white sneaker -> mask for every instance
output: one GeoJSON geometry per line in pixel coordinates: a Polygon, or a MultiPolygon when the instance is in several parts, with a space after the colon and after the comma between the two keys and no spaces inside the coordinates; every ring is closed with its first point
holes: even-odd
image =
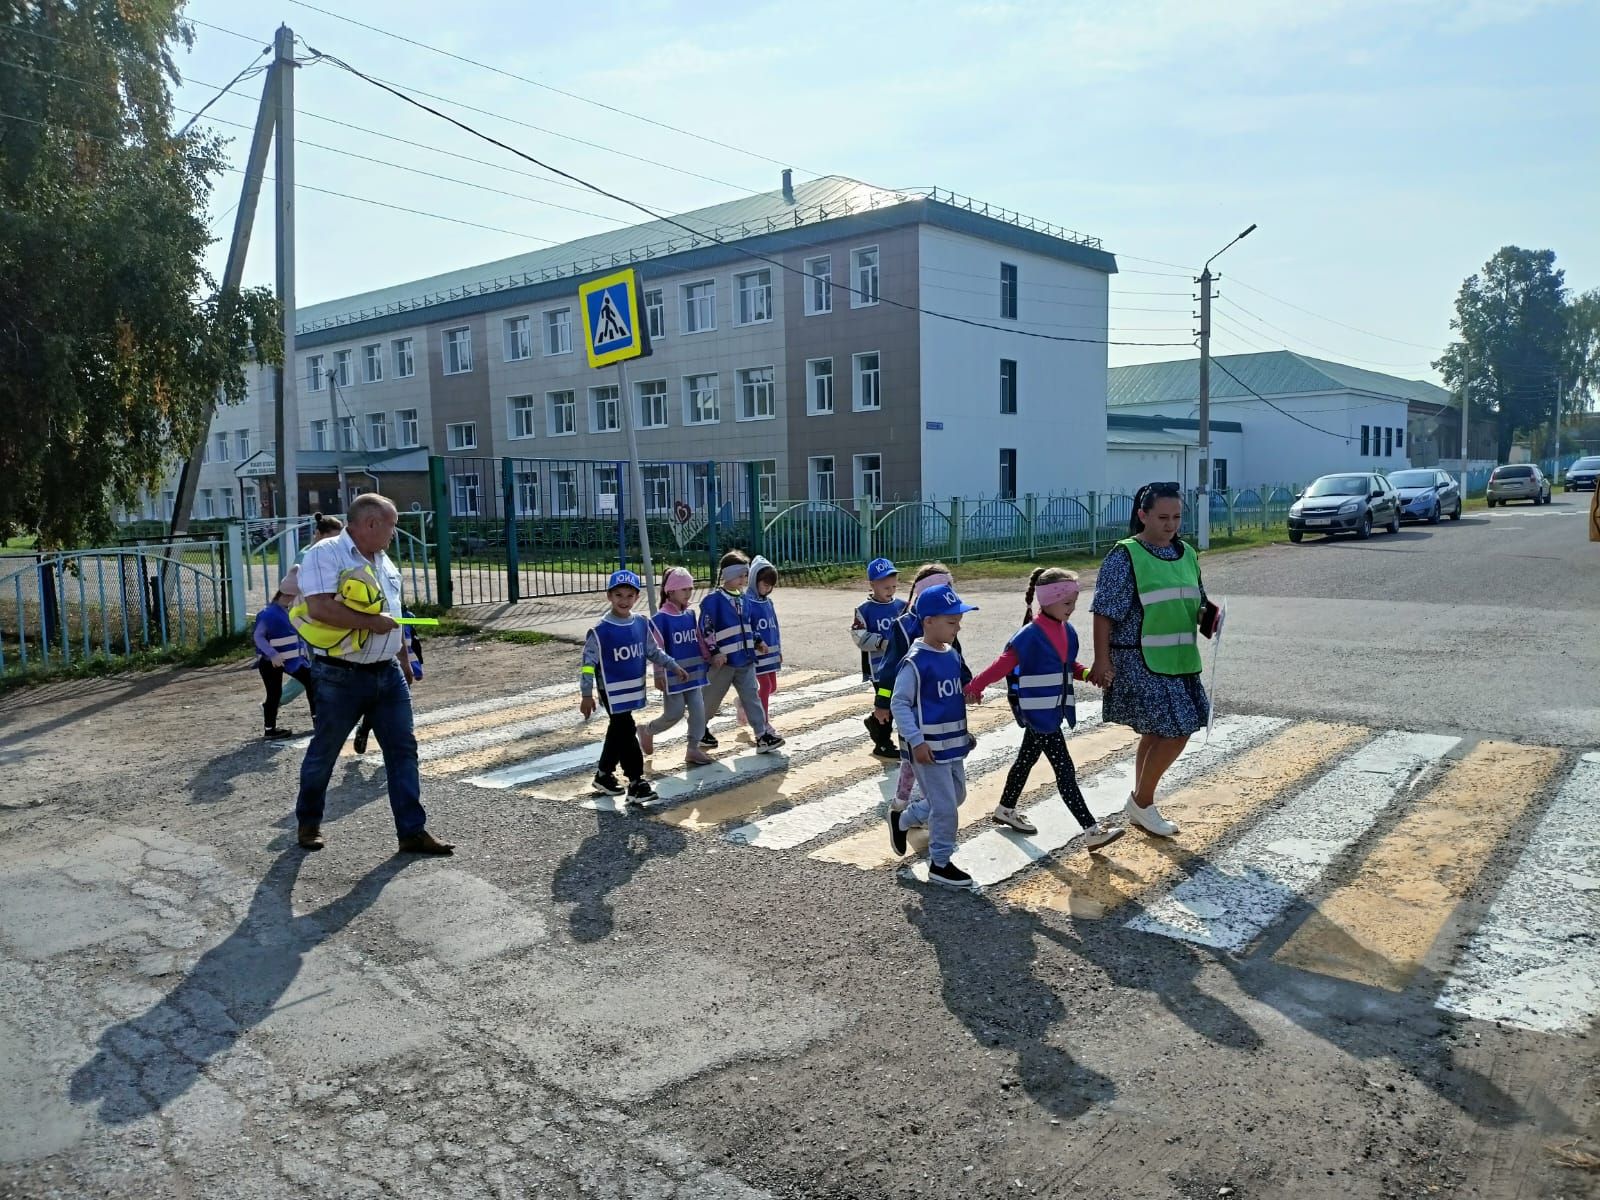
{"type": "Polygon", "coordinates": [[[1115,841],[1126,833],[1125,826],[1109,824],[1105,821],[1101,821],[1086,829],[1080,837],[1080,843],[1084,849],[1093,850],[1115,841]]]}
{"type": "Polygon", "coordinates": [[[1165,818],[1154,803],[1147,807],[1139,807],[1131,794],[1124,810],[1124,816],[1129,824],[1136,826],[1148,834],[1159,837],[1171,837],[1179,833],[1179,826],[1165,818]]]}
{"type": "Polygon", "coordinates": [[[1037,827],[1014,808],[1010,808],[1000,805],[993,811],[992,818],[995,823],[1005,826],[1025,835],[1032,835],[1037,833],[1037,827]]]}

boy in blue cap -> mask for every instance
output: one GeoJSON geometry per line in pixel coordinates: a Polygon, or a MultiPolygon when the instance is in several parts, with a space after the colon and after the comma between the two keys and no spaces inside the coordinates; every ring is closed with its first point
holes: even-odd
{"type": "MultiPolygon", "coordinates": [[[[907,602],[897,597],[898,575],[894,562],[879,556],[868,563],[869,598],[854,610],[851,635],[861,655],[863,679],[870,684],[876,680],[891,644],[890,635],[895,623],[907,610],[907,602]]],[[[890,726],[869,714],[864,720],[875,757],[898,761],[900,756],[890,726]]]]}
{"type": "Polygon", "coordinates": [[[644,774],[644,760],[633,713],[646,705],[647,662],[661,668],[681,681],[688,675],[652,636],[649,620],[632,612],[642,585],[636,573],[623,569],[610,575],[606,594],[612,608],[589,632],[584,643],[580,676],[580,710],[586,719],[595,711],[595,679],[600,677],[599,702],[610,716],[593,786],[596,794],[619,796],[625,793],[614,772],[620,763],[629,782],[626,789],[629,804],[645,805],[657,796],[644,774]]]}
{"type": "Polygon", "coordinates": [[[959,807],[966,795],[964,761],[976,742],[968,730],[962,656],[954,646],[964,614],[977,608],[962,601],[949,584],[926,588],[915,600],[914,612],[923,630],[897,668],[890,705],[896,727],[909,752],[920,796],[899,813],[891,806],[887,813],[892,848],[899,857],[907,853],[906,829],[925,824],[929,832],[929,882],[970,889],[973,878],[950,860],[956,847],[959,807]]]}

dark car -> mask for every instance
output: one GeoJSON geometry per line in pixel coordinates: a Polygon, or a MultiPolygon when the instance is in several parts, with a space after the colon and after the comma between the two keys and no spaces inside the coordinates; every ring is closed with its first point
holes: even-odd
{"type": "Polygon", "coordinates": [[[1551,485],[1538,466],[1530,464],[1510,464],[1495,467],[1488,482],[1486,494],[1487,507],[1493,508],[1497,505],[1503,505],[1513,500],[1530,500],[1535,506],[1551,503],[1551,485]]]}
{"type": "Polygon", "coordinates": [[[1585,456],[1575,461],[1567,470],[1564,483],[1564,491],[1595,491],[1597,484],[1597,478],[1600,478],[1600,456],[1585,456]]]}
{"type": "Polygon", "coordinates": [[[1332,534],[1349,531],[1362,539],[1369,538],[1374,525],[1384,526],[1391,533],[1399,533],[1401,518],[1401,502],[1398,492],[1382,474],[1351,472],[1323,476],[1313,482],[1291,505],[1288,517],[1288,535],[1291,542],[1299,543],[1306,533],[1332,534]]]}
{"type": "Polygon", "coordinates": [[[1387,477],[1400,496],[1402,521],[1415,520],[1438,524],[1445,515],[1454,520],[1462,519],[1462,507],[1459,484],[1455,478],[1443,471],[1429,468],[1390,472],[1387,477]]]}

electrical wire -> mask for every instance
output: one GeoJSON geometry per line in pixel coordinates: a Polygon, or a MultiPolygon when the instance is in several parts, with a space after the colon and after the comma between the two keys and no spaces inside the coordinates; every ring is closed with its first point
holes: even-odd
{"type": "MultiPolygon", "coordinates": [[[[200,26],[250,42],[260,44],[260,39],[248,34],[196,18],[188,16],[180,16],[180,20],[185,23],[200,26]]],[[[269,46],[273,43],[273,39],[269,37],[266,41],[269,46]]]]}
{"type": "Polygon", "coordinates": [[[1350,435],[1324,429],[1304,420],[1295,414],[1287,411],[1262,395],[1241,380],[1214,356],[1210,363],[1254,397],[1281,414],[1300,424],[1317,432],[1343,440],[1348,445],[1356,440],[1350,435]]]}
{"type": "Polygon", "coordinates": [[[1236,275],[1229,275],[1229,282],[1304,314],[1340,327],[1375,338],[1401,345],[1433,351],[1436,347],[1395,338],[1358,327],[1318,313],[1277,297],[1245,282],[1236,275]]]}
{"type": "Polygon", "coordinates": [[[182,138],[189,130],[219,99],[231,92],[236,85],[245,79],[261,73],[268,69],[266,65],[256,66],[257,61],[271,50],[271,46],[261,48],[257,54],[232,80],[213,95],[200,109],[196,111],[178,132],[175,138],[182,138]]]}
{"type": "Polygon", "coordinates": [[[1359,358],[1301,337],[1277,326],[1232,300],[1219,295],[1215,298],[1221,301],[1257,323],[1282,335],[1310,346],[1320,353],[1333,354],[1336,358],[1351,359],[1358,363],[1392,369],[1414,370],[1420,367],[1431,368],[1431,364],[1384,362],[1359,358]]]}

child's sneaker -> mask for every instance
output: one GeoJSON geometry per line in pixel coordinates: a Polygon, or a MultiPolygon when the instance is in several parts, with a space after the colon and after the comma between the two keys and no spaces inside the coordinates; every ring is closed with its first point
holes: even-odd
{"type": "Polygon", "coordinates": [[[900,828],[898,819],[901,811],[891,807],[886,812],[892,851],[898,857],[904,857],[907,853],[908,848],[906,831],[900,828]]]}
{"type": "Polygon", "coordinates": [[[1103,820],[1087,828],[1081,836],[1081,844],[1085,849],[1093,850],[1113,842],[1124,835],[1126,827],[1118,825],[1112,825],[1103,820]]]}
{"type": "Polygon", "coordinates": [[[1025,835],[1032,835],[1037,833],[1037,828],[1024,816],[1019,813],[1015,807],[1008,807],[1001,805],[994,810],[992,818],[995,823],[1005,826],[1025,835]]]}
{"type": "Polygon", "coordinates": [[[630,782],[627,788],[627,801],[630,806],[642,807],[657,799],[658,795],[648,780],[642,779],[630,782]]]}
{"type": "Polygon", "coordinates": [[[359,755],[365,754],[368,748],[370,733],[366,728],[358,730],[353,742],[353,748],[355,753],[359,755]]]}
{"type": "Polygon", "coordinates": [[[945,886],[970,889],[974,887],[973,877],[957,866],[952,861],[942,866],[929,864],[929,882],[945,886]]]}
{"type": "Polygon", "coordinates": [[[264,729],[263,738],[269,741],[277,741],[291,738],[295,735],[292,730],[276,727],[264,729]]]}
{"type": "Polygon", "coordinates": [[[718,740],[708,731],[702,735],[698,745],[702,749],[714,749],[718,748],[719,744],[718,740]]]}
{"type": "Polygon", "coordinates": [[[639,727],[638,732],[638,738],[642,752],[645,757],[652,757],[654,748],[653,733],[646,727],[639,727]]]}
{"type": "Polygon", "coordinates": [[[757,754],[769,754],[777,752],[785,743],[785,739],[770,730],[756,738],[755,745],[757,754]]]}
{"type": "Polygon", "coordinates": [[[603,773],[597,771],[592,781],[592,788],[595,794],[600,795],[620,796],[624,794],[624,788],[618,780],[614,773],[603,773]]]}
{"type": "Polygon", "coordinates": [[[689,767],[711,765],[716,761],[697,746],[691,746],[685,753],[685,764],[689,767]]]}

